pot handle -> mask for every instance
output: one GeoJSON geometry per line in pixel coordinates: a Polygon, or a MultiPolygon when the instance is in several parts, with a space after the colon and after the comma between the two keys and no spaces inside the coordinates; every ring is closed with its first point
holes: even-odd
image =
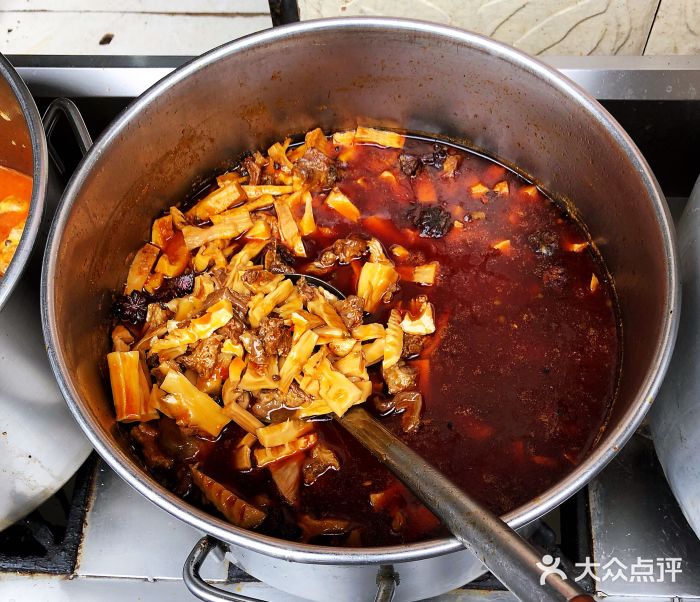
{"type": "MultiPolygon", "coordinates": [[[[200,574],[201,567],[207,556],[218,544],[217,540],[210,536],[204,536],[195,546],[189,555],[183,568],[183,579],[186,586],[191,593],[199,599],[208,602],[262,602],[262,600],[234,593],[214,586],[205,581],[200,574]]],[[[374,602],[392,602],[399,580],[398,575],[391,566],[381,566],[377,576],[377,583],[378,589],[374,602]]]]}
{"type": "Polygon", "coordinates": [[[262,600],[234,593],[214,586],[205,581],[200,574],[200,570],[204,561],[209,554],[218,544],[217,540],[210,536],[205,536],[197,543],[189,555],[183,568],[183,579],[186,586],[191,593],[199,599],[208,602],[262,602],[262,600]]]}
{"type": "Polygon", "coordinates": [[[93,143],[90,133],[79,110],[73,101],[66,98],[56,98],[49,105],[42,119],[50,154],[54,162],[61,172],[65,171],[63,163],[51,143],[51,138],[54,130],[61,117],[65,117],[72,131],[81,154],[85,156],[93,143]]]}

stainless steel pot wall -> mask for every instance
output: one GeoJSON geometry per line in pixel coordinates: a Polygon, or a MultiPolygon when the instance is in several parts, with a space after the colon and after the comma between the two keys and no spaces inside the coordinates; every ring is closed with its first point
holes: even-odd
{"type": "Polygon", "coordinates": [[[401,577],[396,599],[419,599],[445,591],[478,574],[480,565],[453,540],[445,539],[396,547],[340,550],[284,542],[239,529],[188,505],[161,487],[140,467],[117,429],[102,368],[108,347],[107,323],[112,291],[123,284],[127,270],[125,259],[148,235],[151,217],[189,191],[192,181],[222,168],[243,151],[318,126],[330,130],[365,124],[399,128],[463,140],[535,176],[549,191],[574,200],[616,279],[624,325],[624,371],[609,426],[589,458],[553,488],[505,517],[519,528],[551,509],[581,487],[609,461],[635,430],[654,398],[672,350],[678,315],[678,279],[672,227],[659,187],[636,147],[604,109],[568,80],[533,59],[491,40],[450,28],[414,22],[384,19],[346,19],[303,23],[256,34],[211,51],[155,85],[127,109],[93,147],[67,189],[51,234],[44,265],[43,302],[45,333],[51,361],[71,409],[98,451],[123,478],[160,507],[232,546],[232,553],[246,570],[272,584],[314,599],[369,599],[375,587],[376,564],[393,564],[401,577]]]}
{"type": "Polygon", "coordinates": [[[28,216],[21,240],[8,269],[0,281],[0,311],[20,277],[26,265],[39,229],[44,205],[48,175],[47,147],[42,124],[36,105],[26,86],[7,59],[0,54],[0,165],[7,167],[32,176],[33,187],[28,216]]]}

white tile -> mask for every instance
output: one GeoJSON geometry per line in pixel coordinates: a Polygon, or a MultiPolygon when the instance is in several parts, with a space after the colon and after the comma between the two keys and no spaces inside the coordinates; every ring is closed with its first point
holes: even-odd
{"type": "Polygon", "coordinates": [[[87,11],[94,12],[153,12],[167,14],[179,13],[202,14],[210,13],[223,14],[230,14],[253,13],[265,14],[269,13],[269,4],[267,0],[3,0],[0,4],[0,11],[39,11],[62,12],[87,11]]]}
{"type": "Polygon", "coordinates": [[[194,16],[141,13],[95,12],[29,12],[8,11],[0,13],[0,50],[6,54],[49,54],[144,55],[196,55],[233,39],[271,27],[270,15],[223,16],[219,15],[194,16]],[[107,33],[113,35],[110,43],[101,46],[100,42],[107,33]]]}
{"type": "Polygon", "coordinates": [[[531,54],[577,55],[598,54],[641,54],[648,36],[659,0],[415,0],[408,2],[401,0],[299,0],[301,19],[308,19],[329,16],[376,15],[409,17],[443,23],[474,31],[508,43],[531,54]]]}
{"type": "Polygon", "coordinates": [[[696,0],[662,0],[646,49],[644,54],[653,55],[686,54],[700,54],[700,2],[696,0]]]}

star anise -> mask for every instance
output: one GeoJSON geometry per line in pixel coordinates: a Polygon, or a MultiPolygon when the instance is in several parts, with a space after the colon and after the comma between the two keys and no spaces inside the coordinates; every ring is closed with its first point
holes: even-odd
{"type": "Polygon", "coordinates": [[[195,276],[193,272],[189,272],[173,278],[166,278],[161,285],[154,293],[152,297],[152,301],[157,301],[163,303],[169,301],[174,298],[191,294],[193,290],[195,276]]]}
{"type": "Polygon", "coordinates": [[[138,326],[145,322],[147,315],[149,301],[148,297],[145,293],[137,291],[133,291],[129,294],[119,296],[115,301],[113,307],[113,311],[118,320],[122,322],[138,326]]]}

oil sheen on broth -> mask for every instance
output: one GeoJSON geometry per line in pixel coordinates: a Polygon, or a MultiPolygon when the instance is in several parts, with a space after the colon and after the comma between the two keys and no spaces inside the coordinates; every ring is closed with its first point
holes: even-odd
{"type": "MultiPolygon", "coordinates": [[[[374,391],[364,405],[417,452],[496,513],[506,512],[542,493],[581,463],[601,432],[614,397],[620,362],[619,328],[614,291],[609,276],[583,228],[559,205],[517,174],[483,156],[437,141],[406,137],[403,148],[385,148],[375,144],[355,144],[351,153],[333,146],[333,186],[350,199],[360,214],[355,221],[327,205],[328,188],[313,190],[314,232],[304,237],[307,258],[283,254],[294,271],[316,273],[347,294],[356,293],[361,260],[319,271],[317,259],[337,240],[354,236],[379,240],[401,277],[389,303],[381,303],[363,322],[387,324],[391,308],[409,308],[411,300],[425,294],[434,308],[435,333],[426,337],[418,354],[409,355],[405,362],[416,370],[423,406],[418,428],[405,432],[404,414],[383,412],[393,396],[388,393],[378,366],[368,368],[374,391]],[[438,262],[437,278],[430,287],[410,281],[415,265],[438,262]]],[[[155,445],[174,462],[165,470],[146,462],[154,476],[193,504],[202,505],[202,494],[181,475],[193,461],[204,475],[266,509],[266,517],[256,530],[288,539],[335,545],[385,545],[426,539],[444,533],[440,524],[366,451],[330,419],[314,422],[319,441],[335,453],[340,469],[327,470],[310,485],[302,485],[295,505],[284,502],[268,469],[235,471],[230,460],[246,431],[231,421],[215,440],[184,431],[166,416],[151,422],[155,433],[145,445],[141,434],[135,437],[137,451],[147,456],[146,447],[155,445]]],[[[304,205],[294,209],[299,220],[304,205]]]]}

